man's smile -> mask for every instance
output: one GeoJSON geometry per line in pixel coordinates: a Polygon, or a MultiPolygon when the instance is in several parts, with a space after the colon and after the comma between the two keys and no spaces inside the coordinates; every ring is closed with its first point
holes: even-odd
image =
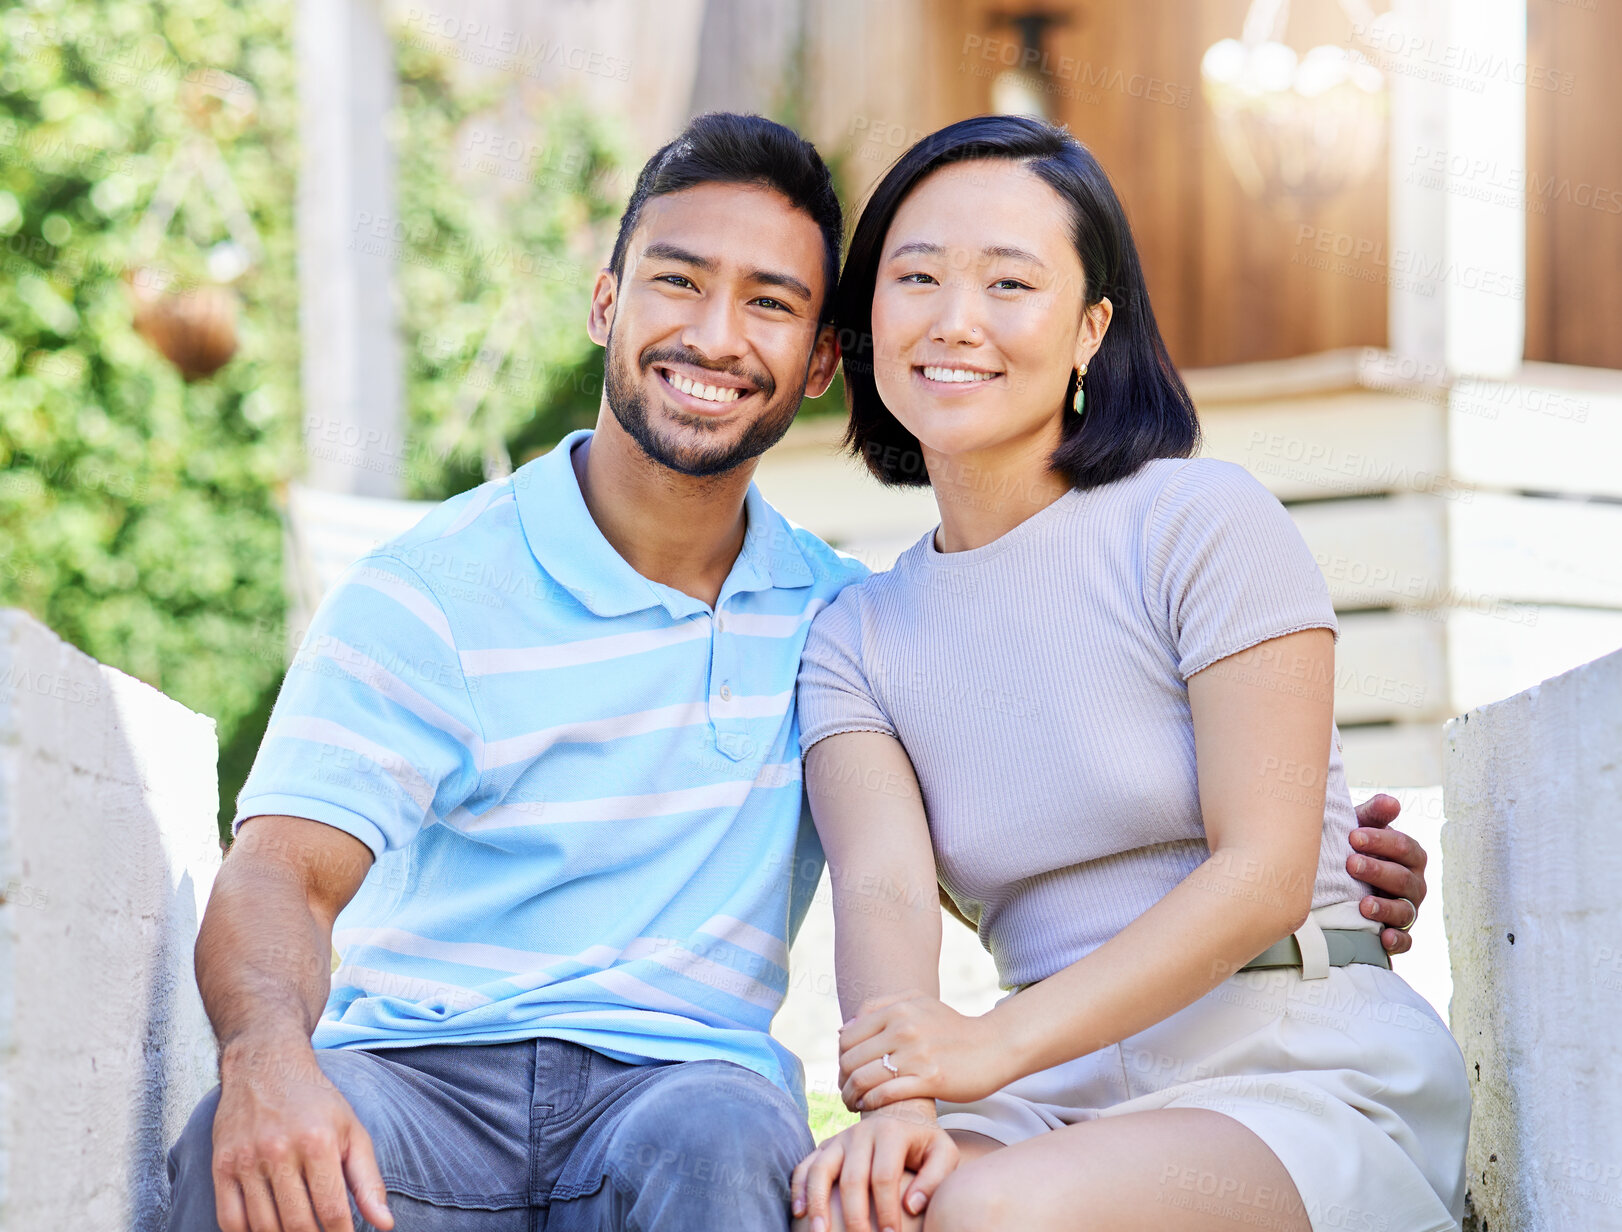
{"type": "Polygon", "coordinates": [[[695,408],[705,413],[713,413],[723,408],[727,408],[756,391],[756,386],[746,379],[729,374],[686,366],[679,367],[668,364],[658,364],[653,367],[665,387],[677,395],[680,404],[696,404],[695,408]]]}

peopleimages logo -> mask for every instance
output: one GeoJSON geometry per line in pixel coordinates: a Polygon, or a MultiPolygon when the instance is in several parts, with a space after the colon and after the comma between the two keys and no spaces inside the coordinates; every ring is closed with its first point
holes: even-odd
{"type": "Polygon", "coordinates": [[[1298,226],[1291,263],[1336,272],[1366,281],[1384,282],[1431,296],[1439,284],[1446,283],[1468,290],[1524,301],[1525,295],[1524,280],[1510,273],[1465,264],[1410,249],[1396,248],[1388,250],[1383,241],[1303,223],[1298,226]]]}
{"type": "Polygon", "coordinates": [[[1520,61],[1479,48],[1456,43],[1446,43],[1406,29],[1383,14],[1369,22],[1355,21],[1351,32],[1377,66],[1387,72],[1463,87],[1474,93],[1483,93],[1487,82],[1542,90],[1568,96],[1575,92],[1575,75],[1543,65],[1520,61]]]}

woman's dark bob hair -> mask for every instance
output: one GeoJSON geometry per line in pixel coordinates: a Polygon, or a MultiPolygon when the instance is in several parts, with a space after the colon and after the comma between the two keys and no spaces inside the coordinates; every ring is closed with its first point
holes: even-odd
{"type": "MultiPolygon", "coordinates": [[[[1085,147],[1063,129],[1027,117],[983,116],[960,121],[920,140],[897,161],[872,193],[855,228],[835,302],[850,418],[844,442],[878,479],[889,485],[928,485],[929,479],[918,440],[896,420],[880,399],[874,377],[872,303],[886,236],[899,206],[922,180],[942,166],[973,160],[1010,160],[1024,165],[1053,188],[1071,209],[1073,239],[1085,276],[1085,302],[1089,307],[1106,295],[1114,306],[1111,324],[1085,375],[1085,416],[1063,415],[1063,438],[1050,463],[1076,488],[1086,489],[1126,477],[1151,458],[1192,456],[1201,435],[1194,405],[1169,356],[1152,313],[1138,257],[1124,211],[1102,167],[1085,147]]],[[[1068,407],[1076,389],[1073,373],[1061,404],[1068,407]]]]}

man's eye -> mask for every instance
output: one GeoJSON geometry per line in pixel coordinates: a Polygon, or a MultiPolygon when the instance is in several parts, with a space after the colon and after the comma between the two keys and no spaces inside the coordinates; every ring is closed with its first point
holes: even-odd
{"type": "Polygon", "coordinates": [[[658,275],[656,280],[665,281],[669,284],[685,288],[694,286],[690,280],[684,276],[677,274],[658,275]]]}
{"type": "Polygon", "coordinates": [[[754,302],[762,306],[776,310],[791,311],[789,306],[775,299],[768,297],[758,297],[754,302]]]}

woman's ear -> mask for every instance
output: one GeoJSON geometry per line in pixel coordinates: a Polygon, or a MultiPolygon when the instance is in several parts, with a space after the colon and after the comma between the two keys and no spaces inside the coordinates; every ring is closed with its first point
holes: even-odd
{"type": "Polygon", "coordinates": [[[1090,361],[1101,345],[1113,316],[1113,306],[1108,297],[1101,297],[1099,301],[1085,310],[1077,338],[1077,343],[1073,367],[1078,369],[1090,361]]]}

